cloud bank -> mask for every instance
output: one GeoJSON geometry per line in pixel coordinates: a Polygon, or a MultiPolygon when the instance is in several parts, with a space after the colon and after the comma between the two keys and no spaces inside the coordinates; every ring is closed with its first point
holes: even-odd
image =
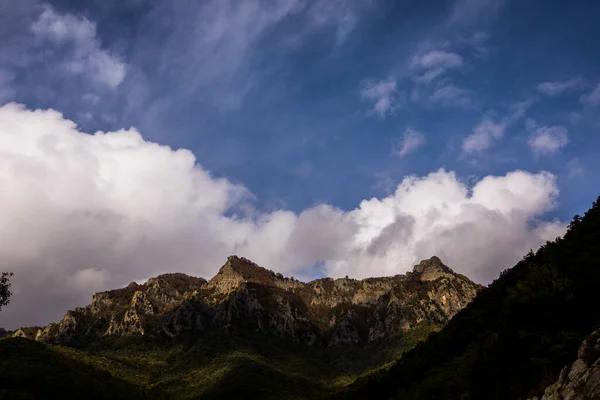
{"type": "Polygon", "coordinates": [[[436,254],[456,270],[482,282],[489,282],[503,269],[515,263],[526,251],[563,233],[565,226],[562,222],[539,220],[552,207],[558,193],[555,177],[545,172],[534,174],[518,170],[503,176],[486,176],[473,185],[464,184],[454,173],[442,169],[421,177],[407,176],[389,197],[364,200],[353,210],[341,210],[323,203],[299,212],[280,210],[267,213],[250,209],[252,196],[245,187],[210,175],[187,149],[174,150],[145,140],[135,129],[89,134],[78,131],[76,125],[54,110],[31,110],[13,103],[0,107],[0,208],[0,256],[4,269],[14,271],[14,300],[2,313],[2,324],[9,328],[31,324],[44,324],[61,317],[66,309],[88,303],[93,292],[123,286],[134,280],[142,280],[159,273],[176,271],[210,278],[230,254],[242,255],[278,272],[299,277],[310,275],[315,264],[323,265],[324,273],[335,277],[349,275],[357,278],[404,273],[420,260],[436,254]]]}

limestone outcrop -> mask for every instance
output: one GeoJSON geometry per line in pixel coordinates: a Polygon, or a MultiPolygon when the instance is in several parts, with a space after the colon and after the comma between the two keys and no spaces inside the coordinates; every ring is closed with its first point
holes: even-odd
{"type": "Polygon", "coordinates": [[[215,332],[253,331],[287,338],[314,346],[329,346],[347,343],[364,343],[400,335],[422,324],[442,326],[474,298],[481,286],[454,272],[436,257],[421,262],[405,275],[360,280],[345,278],[323,278],[306,283],[274,273],[244,258],[232,256],[210,281],[181,274],[167,274],[152,278],[142,285],[132,283],[121,289],[98,293],[93,296],[91,304],[68,312],[62,320],[43,328],[28,328],[17,331],[14,335],[50,343],[70,343],[115,335],[145,335],[175,338],[184,335],[196,335],[215,332]]]}
{"type": "MultiPolygon", "coordinates": [[[[584,400],[600,399],[600,329],[595,331],[588,337],[583,342],[579,349],[576,361],[571,365],[565,366],[561,372],[558,380],[553,384],[546,388],[543,396],[539,400],[584,400]]],[[[537,397],[530,400],[538,400],[537,397]]]]}

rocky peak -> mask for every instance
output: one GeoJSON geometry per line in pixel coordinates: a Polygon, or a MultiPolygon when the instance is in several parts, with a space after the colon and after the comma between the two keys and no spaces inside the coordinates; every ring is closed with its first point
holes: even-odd
{"type": "Polygon", "coordinates": [[[429,259],[423,260],[417,265],[413,266],[413,273],[417,274],[421,280],[426,281],[433,281],[443,276],[450,277],[454,277],[454,272],[441,261],[437,256],[434,256],[429,259]]]}
{"type": "Polygon", "coordinates": [[[92,297],[92,301],[89,307],[92,314],[97,315],[111,313],[116,309],[124,307],[135,299],[139,300],[143,298],[145,303],[155,303],[162,307],[183,300],[186,296],[190,295],[193,291],[206,284],[206,279],[194,277],[181,273],[169,273],[153,277],[143,284],[139,284],[132,282],[124,288],[97,293],[92,297]]]}
{"type": "Polygon", "coordinates": [[[302,283],[290,278],[286,278],[281,274],[262,267],[251,261],[243,257],[233,255],[228,257],[227,262],[221,267],[219,271],[207,284],[207,288],[212,289],[216,289],[218,293],[226,294],[238,288],[240,284],[249,282],[262,284],[268,286],[274,286],[286,289],[293,287],[298,287],[303,285],[302,283]]]}
{"type": "Polygon", "coordinates": [[[243,257],[231,256],[210,281],[181,274],[166,274],[151,278],[144,284],[131,283],[125,288],[97,293],[89,306],[69,311],[63,320],[41,329],[22,330],[19,335],[47,342],[68,343],[83,339],[88,340],[109,335],[165,335],[171,339],[184,334],[195,335],[210,331],[227,332],[245,330],[286,337],[311,345],[334,345],[342,343],[365,343],[402,334],[421,324],[439,326],[444,324],[473,299],[480,287],[465,277],[455,274],[436,257],[420,262],[410,274],[360,280],[345,278],[336,279],[324,278],[305,283],[264,268],[243,257]]]}
{"type": "Polygon", "coordinates": [[[262,267],[251,261],[243,257],[239,257],[234,255],[228,257],[226,263],[222,266],[217,274],[210,280],[212,282],[222,277],[238,276],[242,279],[247,281],[252,280],[267,282],[273,281],[275,277],[275,273],[272,271],[262,267]]]}

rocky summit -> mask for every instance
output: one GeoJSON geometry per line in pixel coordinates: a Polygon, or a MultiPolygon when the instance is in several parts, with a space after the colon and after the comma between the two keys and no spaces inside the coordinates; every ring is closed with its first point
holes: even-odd
{"type": "Polygon", "coordinates": [[[153,337],[174,338],[185,335],[195,335],[210,331],[219,332],[251,331],[286,338],[312,346],[327,347],[344,343],[362,344],[400,335],[422,324],[442,326],[473,299],[481,286],[454,272],[436,257],[421,262],[405,275],[360,280],[345,278],[338,279],[324,278],[305,283],[268,270],[242,257],[230,256],[225,264],[210,281],[181,274],[165,274],[150,279],[144,284],[131,283],[125,288],[98,293],[93,296],[91,304],[67,312],[62,320],[43,328],[24,328],[15,332],[14,337],[25,337],[48,343],[70,344],[107,336],[143,335],[153,337]]]}

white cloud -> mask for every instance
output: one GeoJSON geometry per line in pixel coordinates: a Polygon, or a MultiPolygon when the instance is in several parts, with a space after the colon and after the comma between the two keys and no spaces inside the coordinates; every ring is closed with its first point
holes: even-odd
{"type": "Polygon", "coordinates": [[[338,45],[344,42],[356,27],[358,23],[358,10],[355,9],[356,5],[342,0],[329,0],[325,1],[318,1],[313,4],[309,11],[310,20],[314,26],[334,26],[336,33],[336,42],[338,45]]]}
{"type": "Polygon", "coordinates": [[[582,178],[585,174],[585,168],[582,163],[578,158],[572,158],[565,166],[566,175],[569,179],[573,179],[582,178]]]}
{"type": "MultiPolygon", "coordinates": [[[[490,116],[484,118],[474,127],[472,133],[463,139],[462,147],[463,153],[480,153],[490,148],[494,143],[502,138],[509,127],[523,118],[533,103],[533,100],[530,99],[510,105],[510,112],[505,117],[498,121],[494,121],[490,116]]],[[[535,126],[536,122],[532,119],[528,119],[525,124],[529,127],[535,126]]]]}
{"type": "Polygon", "coordinates": [[[558,192],[554,176],[547,173],[534,174],[518,171],[499,177],[488,176],[475,184],[471,190],[451,172],[440,170],[423,177],[409,177],[404,179],[392,196],[380,199],[363,200],[358,209],[349,212],[358,223],[358,229],[353,238],[353,243],[347,255],[327,263],[328,271],[335,276],[348,275],[362,277],[377,274],[391,275],[405,270],[417,260],[436,254],[457,270],[479,280],[487,282],[495,277],[505,266],[512,265],[530,248],[537,247],[542,237],[553,238],[564,232],[564,224],[539,222],[533,227],[527,225],[551,206],[558,192]]]}
{"type": "Polygon", "coordinates": [[[380,81],[368,80],[363,83],[360,92],[361,99],[374,103],[370,112],[382,118],[389,114],[393,114],[400,106],[400,95],[397,89],[397,84],[395,80],[390,78],[390,79],[380,81]]]}
{"type": "Polygon", "coordinates": [[[564,81],[560,81],[546,82],[538,84],[537,89],[539,92],[548,96],[555,97],[572,90],[577,88],[581,86],[583,82],[581,77],[577,77],[564,81]]]}
{"type": "Polygon", "coordinates": [[[420,102],[429,107],[439,106],[446,107],[454,107],[467,108],[472,105],[471,98],[471,91],[460,87],[453,83],[451,79],[446,76],[449,70],[454,70],[461,69],[464,65],[463,57],[457,53],[440,50],[433,50],[421,55],[414,56],[411,62],[411,67],[417,71],[411,79],[418,84],[411,92],[411,100],[414,102],[420,102]]]}
{"type": "Polygon", "coordinates": [[[528,141],[528,144],[533,152],[537,155],[551,155],[556,153],[570,142],[567,129],[562,126],[543,126],[536,130],[536,132],[532,135],[528,141]]]}
{"type": "Polygon", "coordinates": [[[598,85],[591,92],[586,94],[581,97],[581,100],[584,104],[595,107],[600,106],[600,83],[598,83],[598,85]]]}
{"type": "Polygon", "coordinates": [[[503,120],[504,125],[511,125],[517,122],[523,118],[526,114],[529,109],[534,103],[534,99],[530,98],[520,102],[515,103],[510,106],[510,112],[503,120]]]}
{"type": "Polygon", "coordinates": [[[469,153],[480,152],[486,150],[491,147],[494,141],[503,138],[506,127],[505,123],[498,123],[488,119],[484,119],[473,128],[473,133],[465,138],[463,141],[462,148],[464,152],[469,153]]]}
{"type": "Polygon", "coordinates": [[[407,128],[404,132],[402,140],[396,145],[395,153],[399,156],[402,157],[414,151],[426,143],[425,135],[423,133],[419,132],[412,128],[407,128]]]}
{"type": "Polygon", "coordinates": [[[443,83],[443,84],[433,89],[427,96],[427,102],[431,105],[438,105],[448,107],[469,108],[472,104],[471,97],[471,93],[469,90],[461,88],[451,83],[443,83]]]}
{"type": "Polygon", "coordinates": [[[94,79],[111,87],[117,87],[124,79],[126,72],[125,64],[112,54],[102,48],[96,32],[96,24],[83,17],[79,18],[70,14],[62,14],[55,12],[52,7],[47,6],[30,28],[39,42],[47,41],[57,44],[69,44],[73,46],[70,56],[65,62],[63,66],[66,71],[75,74],[90,74],[94,79]]]}
{"type": "MultiPolygon", "coordinates": [[[[233,1],[208,0],[196,2],[189,2],[184,6],[171,2],[152,2],[152,12],[148,14],[148,23],[153,24],[158,22],[170,27],[159,50],[151,46],[141,46],[135,50],[139,59],[157,61],[159,70],[177,76],[170,102],[176,103],[193,96],[196,101],[200,92],[209,106],[224,109],[236,109],[241,107],[247,95],[260,84],[265,77],[280,67],[282,57],[294,52],[315,40],[316,34],[334,38],[333,47],[341,46],[359,23],[362,10],[368,8],[368,4],[361,2],[350,2],[338,0],[317,0],[308,2],[303,0],[275,0],[271,1],[257,0],[233,1]],[[296,19],[291,30],[287,24],[292,18],[296,19]],[[267,52],[261,51],[265,42],[269,42],[267,52]]],[[[145,84],[140,77],[140,86],[145,84]]],[[[138,104],[137,98],[131,103],[138,104]]]]}
{"type": "Polygon", "coordinates": [[[414,57],[412,61],[412,66],[425,70],[426,71],[414,78],[415,82],[426,84],[443,75],[447,70],[454,69],[459,69],[463,67],[463,57],[456,53],[438,50],[434,50],[423,55],[414,57]]]}
{"type": "Polygon", "coordinates": [[[415,64],[423,68],[433,68],[437,67],[452,68],[459,68],[463,66],[463,58],[458,54],[450,52],[435,50],[427,53],[414,61],[415,64]]]}
{"type": "Polygon", "coordinates": [[[537,174],[518,171],[497,177],[488,176],[469,187],[450,172],[440,170],[423,177],[406,177],[391,196],[362,201],[355,210],[345,211],[321,204],[298,213],[282,210],[266,213],[256,211],[240,215],[250,196],[246,189],[225,179],[215,179],[197,163],[192,153],[184,149],[176,150],[147,141],[134,129],[88,135],[77,130],[75,124],[53,110],[30,111],[12,103],[0,108],[0,187],[0,256],[5,266],[14,272],[14,301],[2,312],[3,324],[10,328],[23,324],[43,324],[61,317],[65,309],[88,303],[93,292],[117,287],[164,272],[177,271],[204,277],[212,277],[229,254],[240,254],[281,273],[299,275],[322,260],[329,275],[361,277],[398,274],[409,270],[418,260],[437,254],[455,270],[487,283],[505,268],[514,264],[525,252],[564,232],[564,223],[544,222],[539,219],[551,208],[558,193],[554,176],[544,172],[537,174]]]}

